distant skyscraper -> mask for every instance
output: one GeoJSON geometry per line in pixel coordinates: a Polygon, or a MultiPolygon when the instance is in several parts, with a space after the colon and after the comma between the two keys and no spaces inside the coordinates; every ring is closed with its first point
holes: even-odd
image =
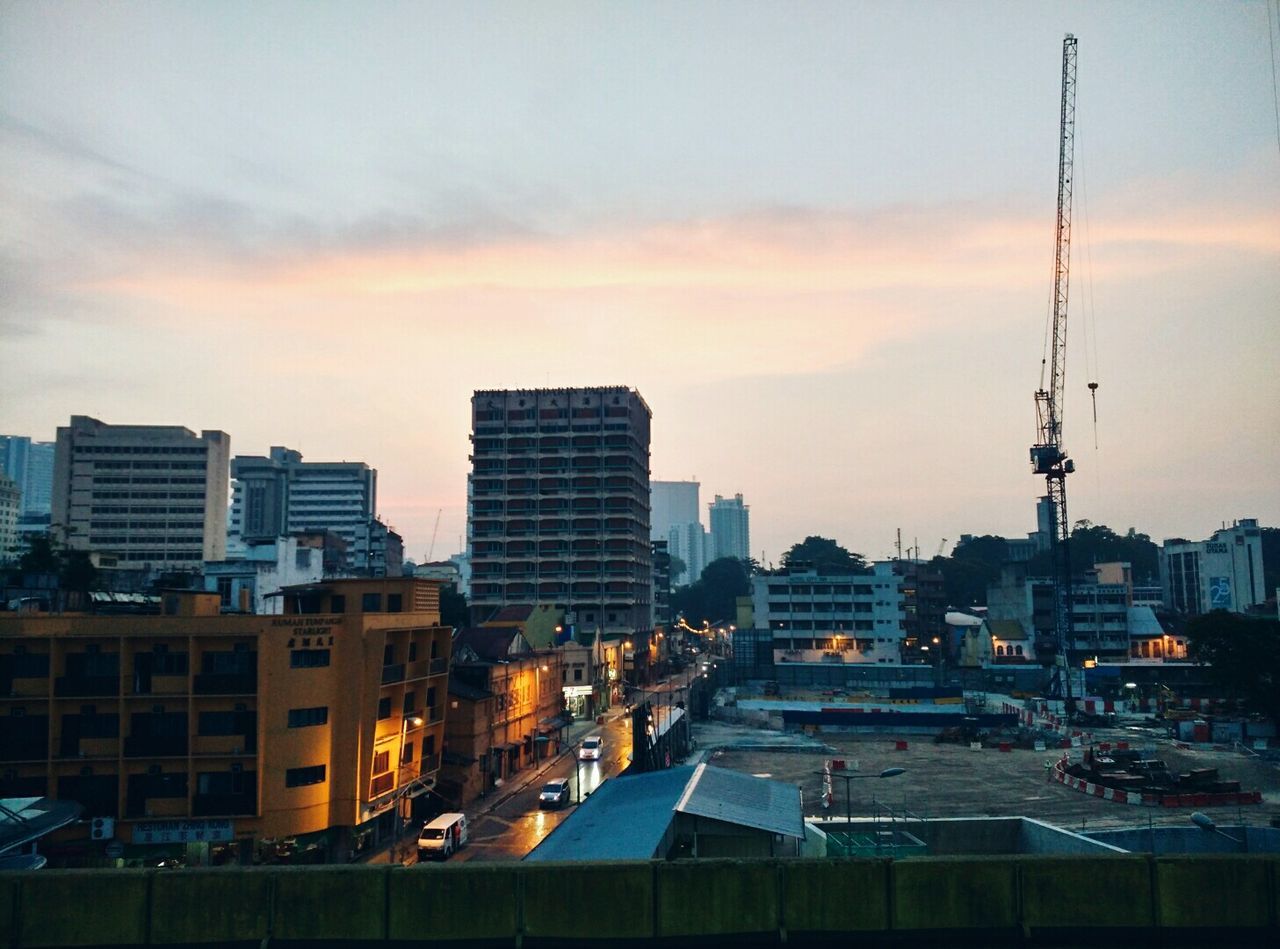
{"type": "Polygon", "coordinates": [[[743,496],[739,492],[731,500],[718,495],[709,506],[711,560],[729,557],[745,560],[749,558],[749,507],[743,503],[743,496]]]}
{"type": "Polygon", "coordinates": [[[650,627],[651,587],[649,448],[651,413],[640,394],[623,386],[549,389],[475,391],[472,400],[472,460],[469,523],[472,619],[481,623],[503,606],[553,604],[566,609],[580,634],[598,629],[621,635],[650,627]]]}
{"type": "Polygon", "coordinates": [[[366,569],[380,560],[369,547],[373,538],[385,535],[385,526],[370,525],[376,516],[376,471],[363,462],[304,462],[300,452],[274,445],[267,456],[237,456],[232,460],[233,496],[229,532],[233,548],[241,542],[267,541],[306,530],[329,530],[341,537],[347,545],[347,567],[366,569]]]}
{"type": "Polygon", "coordinates": [[[696,481],[651,481],[651,539],[667,541],[670,530],[674,527],[700,521],[699,500],[700,483],[696,481]]]}
{"type": "Polygon", "coordinates": [[[191,569],[224,557],[226,544],[225,517],[228,483],[229,437],[225,432],[205,430],[199,435],[181,426],[112,426],[86,416],[72,416],[68,426],[58,428],[52,494],[52,528],[56,537],[70,547],[114,556],[103,564],[122,568],[191,569]]]}
{"type": "Polygon", "coordinates": [[[55,449],[55,443],[34,441],[25,436],[0,436],[0,471],[14,481],[21,493],[21,516],[46,515],[51,514],[51,496],[55,449]]]}
{"type": "Polygon", "coordinates": [[[0,564],[4,564],[16,559],[20,555],[17,529],[21,494],[16,482],[0,473],[0,564]]]}
{"type": "Polygon", "coordinates": [[[707,563],[708,539],[705,531],[700,522],[696,521],[678,524],[670,528],[667,535],[669,556],[680,560],[684,565],[684,570],[680,572],[672,571],[671,578],[673,585],[688,585],[698,580],[707,563]]]}

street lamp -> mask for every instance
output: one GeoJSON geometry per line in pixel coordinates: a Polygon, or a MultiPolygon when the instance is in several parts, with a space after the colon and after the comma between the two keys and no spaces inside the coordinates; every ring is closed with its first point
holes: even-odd
{"type": "Polygon", "coordinates": [[[1243,852],[1247,852],[1247,833],[1245,839],[1236,838],[1219,829],[1214,821],[1207,815],[1201,812],[1193,812],[1190,816],[1190,821],[1207,832],[1215,833],[1228,839],[1241,846],[1243,852]]]}
{"type": "Polygon", "coordinates": [[[851,772],[835,771],[815,773],[825,778],[828,774],[832,777],[839,778],[846,781],[846,817],[847,827],[851,825],[851,813],[850,782],[855,779],[868,778],[891,778],[905,773],[906,769],[899,767],[890,767],[876,774],[860,774],[851,772]]]}
{"type": "MultiPolygon", "coordinates": [[[[399,859],[399,847],[403,821],[401,814],[401,807],[409,786],[398,780],[398,785],[395,797],[395,831],[392,852],[395,859],[399,859]]],[[[397,779],[403,774],[404,763],[404,751],[406,744],[408,728],[412,725],[416,728],[424,724],[424,718],[417,716],[408,716],[403,719],[400,739],[399,760],[397,766],[397,779]]]]}

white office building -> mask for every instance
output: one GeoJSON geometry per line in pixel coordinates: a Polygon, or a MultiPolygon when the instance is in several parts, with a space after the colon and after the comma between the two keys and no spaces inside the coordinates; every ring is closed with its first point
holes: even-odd
{"type": "Polygon", "coordinates": [[[199,435],[181,426],[110,425],[86,416],[72,416],[68,426],[58,428],[52,494],[52,529],[56,537],[70,548],[98,552],[101,566],[166,570],[199,569],[206,560],[223,560],[226,543],[225,520],[230,438],[225,432],[205,430],[199,435]]]}
{"type": "Polygon", "coordinates": [[[1240,520],[1217,531],[1206,541],[1165,540],[1159,553],[1159,560],[1164,603],[1167,608],[1188,615],[1197,615],[1219,609],[1241,613],[1267,600],[1264,584],[1261,531],[1255,518],[1240,520]]]}
{"type": "Polygon", "coordinates": [[[228,531],[232,548],[257,541],[268,541],[302,531],[329,530],[341,537],[347,545],[347,566],[355,569],[362,550],[366,560],[378,561],[378,555],[369,556],[371,522],[376,516],[377,471],[362,462],[305,462],[300,452],[274,445],[267,456],[238,456],[231,461],[233,484],[231,516],[228,531]]]}
{"type": "Polygon", "coordinates": [[[813,662],[900,664],[905,618],[901,577],[893,573],[893,563],[877,563],[869,575],[822,574],[812,570],[798,571],[783,575],[757,575],[752,578],[752,602],[755,628],[773,632],[774,663],[813,662]]]}

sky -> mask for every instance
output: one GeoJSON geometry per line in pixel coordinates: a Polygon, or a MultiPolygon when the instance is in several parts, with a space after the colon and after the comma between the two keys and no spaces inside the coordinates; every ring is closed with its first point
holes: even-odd
{"type": "Polygon", "coordinates": [[[740,492],[751,508],[752,554],[767,564],[809,534],[823,534],[874,560],[893,554],[897,534],[927,557],[967,533],[1021,536],[1035,528],[1034,501],[1045,490],[1028,465],[1051,294],[1063,34],[1078,36],[1075,202],[1064,419],[1066,445],[1078,466],[1068,485],[1070,519],[1198,540],[1236,517],[1280,526],[1280,329],[1280,141],[1274,48],[1280,45],[1280,1],[1108,3],[881,2],[431,3],[0,2],[0,432],[48,439],[75,413],[117,424],[175,424],[229,432],[233,455],[287,445],[311,460],[362,460],[379,470],[379,511],[404,537],[408,559],[442,558],[462,548],[473,389],[629,384],[653,409],[652,478],[701,481],[703,503],[740,492]],[[1097,382],[1096,425],[1086,383],[1097,382]]]}

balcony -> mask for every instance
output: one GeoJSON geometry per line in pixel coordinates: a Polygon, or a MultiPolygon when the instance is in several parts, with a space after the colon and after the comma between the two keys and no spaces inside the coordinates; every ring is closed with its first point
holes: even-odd
{"type": "Polygon", "coordinates": [[[200,673],[195,676],[193,691],[195,695],[257,695],[257,673],[253,672],[223,673],[200,673]]]}
{"type": "Polygon", "coordinates": [[[405,680],[405,663],[397,663],[382,667],[381,684],[384,685],[401,682],[405,680]]]}
{"type": "Polygon", "coordinates": [[[423,755],[419,763],[419,775],[424,775],[439,771],[441,755],[437,753],[435,754],[423,755]]]}
{"type": "Polygon", "coordinates": [[[448,662],[446,658],[438,657],[430,660],[430,675],[434,676],[447,674],[448,670],[448,662]]]}
{"type": "Polygon", "coordinates": [[[103,676],[66,676],[55,678],[55,696],[62,697],[115,697],[119,695],[120,687],[120,675],[105,675],[103,676]]]}
{"type": "Polygon", "coordinates": [[[387,772],[373,778],[370,787],[370,799],[376,798],[392,790],[395,785],[395,776],[394,772],[387,772]]]}
{"type": "Polygon", "coordinates": [[[131,736],[124,739],[124,757],[175,757],[186,756],[188,752],[188,741],[186,736],[131,736]]]}
{"type": "MultiPolygon", "coordinates": [[[[230,816],[253,816],[257,813],[256,791],[237,793],[196,795],[193,800],[192,813],[195,817],[230,816]]],[[[253,772],[244,772],[245,780],[251,782],[256,778],[253,772]]]]}

